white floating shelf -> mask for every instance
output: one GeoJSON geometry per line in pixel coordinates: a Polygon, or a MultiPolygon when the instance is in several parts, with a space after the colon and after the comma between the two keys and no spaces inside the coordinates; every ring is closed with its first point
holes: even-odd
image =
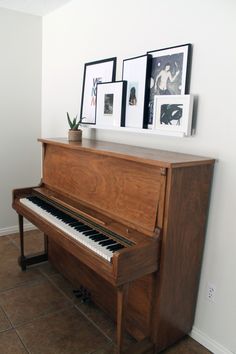
{"type": "Polygon", "coordinates": [[[138,128],[120,127],[107,127],[95,125],[85,124],[82,125],[85,127],[91,129],[96,129],[107,130],[132,133],[144,134],[153,135],[172,136],[176,137],[180,137],[182,138],[187,136],[182,132],[167,131],[154,129],[142,129],[138,128]]]}

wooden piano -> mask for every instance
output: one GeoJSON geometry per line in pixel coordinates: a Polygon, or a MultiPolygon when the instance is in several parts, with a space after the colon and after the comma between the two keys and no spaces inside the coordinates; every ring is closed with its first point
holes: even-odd
{"type": "Polygon", "coordinates": [[[193,323],[200,272],[208,207],[214,160],[196,156],[85,139],[81,143],[69,142],[65,139],[39,139],[43,146],[43,176],[39,187],[17,189],[13,191],[13,207],[19,215],[21,250],[19,261],[23,271],[28,266],[48,259],[75,285],[83,285],[92,295],[92,300],[117,321],[117,353],[123,353],[123,332],[125,328],[137,341],[127,352],[132,353],[157,353],[174,343],[190,331],[193,323]],[[26,257],[24,252],[23,216],[45,233],[45,253],[26,257]]]}

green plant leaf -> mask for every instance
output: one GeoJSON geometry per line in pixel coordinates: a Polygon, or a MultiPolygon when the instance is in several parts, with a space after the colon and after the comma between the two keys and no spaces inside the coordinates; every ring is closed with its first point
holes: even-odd
{"type": "Polygon", "coordinates": [[[71,130],[73,127],[73,125],[68,112],[67,111],[67,115],[68,123],[70,127],[71,130]]]}

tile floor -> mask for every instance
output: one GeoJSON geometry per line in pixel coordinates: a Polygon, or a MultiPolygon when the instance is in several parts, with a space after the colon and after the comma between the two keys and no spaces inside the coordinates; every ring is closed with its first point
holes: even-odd
{"type": "MultiPolygon", "coordinates": [[[[17,264],[17,258],[19,254],[19,238],[18,234],[0,237],[0,354],[93,354],[114,354],[115,327],[112,321],[92,303],[84,304],[74,297],[72,285],[47,262],[30,268],[26,272],[22,272],[17,264]]],[[[164,352],[170,354],[207,354],[211,353],[191,338],[187,338],[164,352]]],[[[25,232],[26,248],[26,254],[37,252],[43,248],[43,235],[38,230],[25,232]]],[[[126,336],[126,344],[133,340],[126,336]]]]}

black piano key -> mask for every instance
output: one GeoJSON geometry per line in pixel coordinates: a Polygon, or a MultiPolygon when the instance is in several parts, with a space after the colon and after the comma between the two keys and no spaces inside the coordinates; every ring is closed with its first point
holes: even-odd
{"type": "Polygon", "coordinates": [[[107,239],[109,240],[99,242],[99,243],[101,246],[105,246],[113,244],[116,244],[117,242],[111,239],[107,239]]]}
{"type": "Polygon", "coordinates": [[[95,233],[97,234],[89,235],[88,238],[93,239],[97,238],[98,237],[104,236],[104,235],[100,233],[95,233]]]}
{"type": "Polygon", "coordinates": [[[86,225],[81,225],[83,226],[79,226],[75,227],[76,230],[81,232],[84,231],[88,231],[93,229],[91,228],[90,227],[86,225]]]}
{"type": "Polygon", "coordinates": [[[98,242],[98,244],[111,251],[114,252],[125,247],[114,240],[110,238],[96,230],[93,229],[87,225],[84,224],[76,219],[50,204],[49,204],[43,200],[42,200],[35,196],[32,196],[27,198],[28,199],[46,211],[65,223],[78,231],[83,233],[86,236],[95,242],[98,242]]]}
{"type": "Polygon", "coordinates": [[[86,231],[82,233],[86,236],[87,236],[99,234],[99,231],[93,230],[89,231],[86,231]]]}
{"type": "Polygon", "coordinates": [[[116,245],[108,246],[107,249],[111,250],[109,251],[114,251],[124,248],[124,246],[120,244],[118,244],[116,245]]]}
{"type": "Polygon", "coordinates": [[[73,222],[68,225],[71,226],[73,228],[77,227],[78,226],[83,226],[84,224],[82,222],[76,221],[77,222],[73,222]]]}
{"type": "Polygon", "coordinates": [[[96,242],[108,239],[105,235],[99,234],[101,235],[96,235],[88,237],[90,238],[90,239],[95,241],[96,242]]]}

